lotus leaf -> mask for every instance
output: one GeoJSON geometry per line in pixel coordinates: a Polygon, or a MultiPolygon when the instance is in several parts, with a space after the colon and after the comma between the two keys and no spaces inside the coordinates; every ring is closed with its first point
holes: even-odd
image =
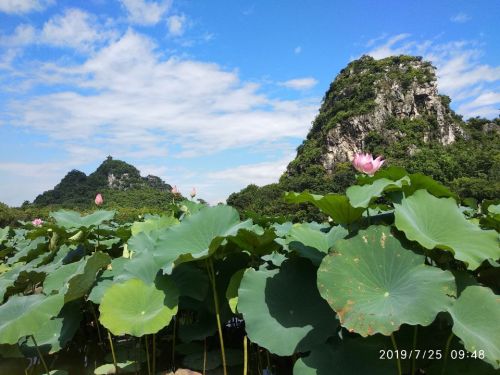
{"type": "Polygon", "coordinates": [[[346,194],[349,199],[350,203],[353,207],[358,207],[367,208],[372,200],[381,196],[384,191],[400,190],[403,185],[409,185],[411,179],[407,176],[405,176],[395,181],[384,178],[377,179],[373,183],[360,186],[356,185],[351,186],[346,190],[346,194]]]}
{"type": "Polygon", "coordinates": [[[283,262],[280,269],[255,271],[254,269],[246,269],[239,290],[238,311],[243,314],[247,333],[250,340],[278,355],[291,355],[296,352],[306,352],[316,345],[325,341],[329,336],[333,334],[337,326],[337,322],[333,313],[324,300],[322,300],[315,286],[316,282],[315,268],[310,261],[302,258],[295,258],[283,262]]]}
{"type": "Polygon", "coordinates": [[[397,228],[405,233],[407,238],[418,242],[427,249],[439,248],[452,251],[455,258],[466,263],[469,270],[475,270],[485,260],[489,258],[494,260],[500,258],[500,250],[496,232],[492,230],[483,230],[476,225],[466,220],[459,210],[453,198],[436,198],[424,190],[420,190],[400,203],[395,205],[395,224],[397,228]]]}
{"type": "Polygon", "coordinates": [[[172,282],[164,278],[161,283],[153,284],[145,284],[142,280],[136,279],[131,279],[120,284],[116,284],[107,289],[102,299],[99,309],[101,313],[100,318],[101,323],[114,335],[120,335],[129,334],[135,336],[141,336],[155,333],[169,324],[173,316],[177,313],[178,295],[178,290],[172,282]]]}
{"type": "Polygon", "coordinates": [[[13,296],[4,304],[0,306],[0,315],[2,318],[0,322],[0,344],[16,344],[21,337],[34,334],[53,317],[58,315],[64,303],[64,299],[63,295],[59,294],[48,296],[40,294],[26,296],[13,296]]]}
{"type": "Polygon", "coordinates": [[[285,201],[289,203],[301,203],[308,202],[313,204],[317,207],[324,213],[331,217],[333,221],[339,224],[350,224],[356,221],[361,217],[364,210],[363,208],[355,208],[349,203],[349,199],[345,196],[336,194],[328,194],[324,196],[312,194],[308,192],[301,193],[285,193],[285,201]]]}
{"type": "Polygon", "coordinates": [[[324,258],[318,271],[318,287],[321,295],[337,313],[342,325],[348,329],[364,336],[380,333],[388,335],[397,330],[402,323],[426,325],[431,324],[437,313],[446,310],[452,303],[450,296],[456,295],[456,288],[453,273],[424,265],[424,256],[418,255],[407,249],[391,234],[389,227],[373,226],[366,230],[360,231],[358,235],[347,240],[337,240],[334,252],[324,258]]]}
{"type": "Polygon", "coordinates": [[[134,236],[141,232],[147,233],[154,230],[165,229],[171,226],[178,224],[179,222],[175,217],[169,216],[164,216],[160,217],[155,217],[147,219],[143,222],[136,222],[132,224],[131,231],[132,235],[134,236]]]}
{"type": "Polygon", "coordinates": [[[346,229],[340,226],[333,227],[326,233],[318,229],[314,229],[307,223],[303,224],[297,224],[292,227],[286,238],[284,245],[290,249],[297,252],[302,256],[311,260],[314,264],[318,266],[323,258],[330,250],[337,240],[344,238],[349,233],[346,229]]]}
{"type": "Polygon", "coordinates": [[[496,369],[500,368],[500,300],[499,296],[494,294],[491,289],[480,286],[467,286],[456,302],[448,309],[451,315],[454,323],[452,329],[454,334],[456,335],[463,341],[465,349],[471,352],[483,350],[485,355],[485,360],[489,363],[496,369]]]}
{"type": "Polygon", "coordinates": [[[311,351],[307,357],[300,358],[295,364],[293,370],[293,375],[331,375],[332,373],[340,375],[352,375],[365,374],[376,375],[397,374],[396,360],[380,360],[380,350],[392,350],[391,341],[380,334],[366,339],[348,337],[342,340],[337,339],[327,343],[319,345],[311,351]]]}
{"type": "Polygon", "coordinates": [[[4,228],[0,228],[0,244],[1,244],[6,240],[7,240],[10,228],[8,226],[4,228]]]}
{"type": "Polygon", "coordinates": [[[87,228],[100,225],[104,222],[113,219],[116,211],[110,211],[100,210],[96,211],[89,215],[83,216],[79,213],[75,211],[67,210],[58,210],[60,211],[50,213],[50,216],[53,217],[58,225],[68,229],[75,229],[84,227],[87,228]]]}
{"type": "MultiPolygon", "coordinates": [[[[73,337],[79,327],[82,316],[82,310],[80,304],[73,302],[65,305],[57,317],[51,319],[44,323],[34,334],[39,349],[48,353],[49,355],[57,352],[66,346],[66,345],[73,337]]],[[[26,342],[21,347],[24,352],[26,352],[28,356],[37,356],[36,348],[31,338],[27,338],[26,342]]]]}
{"type": "Polygon", "coordinates": [[[108,255],[98,251],[92,255],[77,262],[68,264],[62,266],[47,277],[44,283],[44,293],[50,293],[58,289],[65,294],[65,303],[81,297],[91,288],[95,281],[97,272],[101,269],[109,264],[111,260],[108,255]]]}

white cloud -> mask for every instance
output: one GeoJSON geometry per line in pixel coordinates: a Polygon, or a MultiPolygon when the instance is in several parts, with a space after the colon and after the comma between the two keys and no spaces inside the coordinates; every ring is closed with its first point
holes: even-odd
{"type": "Polygon", "coordinates": [[[494,92],[490,91],[483,93],[470,102],[464,104],[459,107],[459,112],[469,117],[476,116],[490,117],[495,117],[499,115],[500,111],[500,92],[494,92]]]}
{"type": "Polygon", "coordinates": [[[36,11],[40,11],[44,9],[48,6],[53,4],[56,2],[53,0],[0,0],[0,12],[11,14],[22,14],[31,12],[36,11]]]}
{"type": "Polygon", "coordinates": [[[444,43],[439,43],[434,40],[419,41],[411,39],[410,34],[399,34],[381,41],[380,45],[374,47],[367,53],[375,58],[383,58],[389,56],[403,54],[422,55],[424,59],[429,60],[437,67],[438,87],[441,93],[449,95],[457,106],[457,111],[466,117],[479,116],[494,116],[499,113],[492,106],[471,104],[481,98],[490,97],[490,91],[497,92],[500,81],[500,67],[481,63],[480,59],[483,55],[482,45],[474,41],[455,41],[444,43]]]}
{"type": "Polygon", "coordinates": [[[96,21],[92,15],[79,9],[68,9],[61,15],[56,15],[45,23],[40,34],[40,42],[51,45],[62,47],[70,47],[78,49],[87,50],[92,49],[96,43],[104,41],[111,37],[112,33],[104,31],[96,21]]]}
{"type": "Polygon", "coordinates": [[[13,35],[4,35],[0,36],[0,45],[12,47],[20,47],[35,42],[37,33],[35,28],[28,24],[19,24],[14,31],[13,35]]]}
{"type": "Polygon", "coordinates": [[[296,54],[300,54],[302,51],[302,47],[300,46],[298,46],[294,48],[294,53],[296,54]]]}
{"type": "Polygon", "coordinates": [[[282,86],[296,90],[306,90],[311,88],[315,86],[318,82],[317,80],[311,77],[304,77],[306,78],[301,78],[293,79],[280,83],[282,86]]]}
{"type": "Polygon", "coordinates": [[[135,24],[149,26],[157,24],[170,7],[172,1],[164,1],[156,2],[158,1],[135,0],[120,0],[126,9],[128,14],[129,21],[135,24]]]}
{"type": "Polygon", "coordinates": [[[52,82],[69,88],[19,101],[12,101],[8,108],[11,115],[9,122],[38,132],[68,145],[78,144],[82,147],[96,147],[115,156],[117,149],[122,156],[125,149],[130,157],[165,156],[168,148],[177,147],[173,156],[182,157],[202,155],[228,149],[266,144],[304,137],[317,110],[319,100],[288,101],[272,99],[261,93],[259,84],[241,82],[236,72],[224,70],[216,64],[175,58],[163,59],[156,53],[154,43],[145,36],[129,31],[120,39],[101,49],[81,65],[66,67],[53,64],[37,67],[36,71],[41,84],[48,85],[52,82]]]}
{"type": "Polygon", "coordinates": [[[457,23],[464,23],[470,20],[470,17],[465,13],[461,12],[454,15],[450,18],[450,21],[457,23]]]}
{"type": "MultiPolygon", "coordinates": [[[[376,59],[380,59],[389,56],[393,55],[397,55],[405,53],[408,48],[411,47],[411,44],[405,43],[404,45],[396,47],[395,45],[399,42],[408,38],[410,34],[403,33],[391,37],[384,41],[384,43],[378,46],[367,53],[376,59]]],[[[379,38],[371,40],[370,46],[377,41],[387,39],[382,37],[383,38],[379,38]]]]}
{"type": "Polygon", "coordinates": [[[184,32],[186,27],[187,19],[185,15],[174,15],[167,18],[167,24],[169,35],[176,37],[181,36],[184,32]]]}
{"type": "Polygon", "coordinates": [[[240,185],[240,189],[249,184],[253,184],[261,186],[271,183],[276,182],[286,169],[289,162],[293,159],[295,155],[288,155],[287,157],[274,161],[243,165],[207,174],[207,178],[223,182],[236,182],[240,185]]]}
{"type": "Polygon", "coordinates": [[[70,8],[65,10],[63,14],[58,14],[46,21],[41,29],[37,29],[29,24],[19,24],[11,35],[0,35],[0,45],[11,47],[20,47],[32,44],[41,44],[59,47],[68,47],[83,51],[90,51],[101,45],[111,39],[116,38],[116,32],[107,28],[99,23],[96,17],[82,10],[74,8],[70,8]]]}

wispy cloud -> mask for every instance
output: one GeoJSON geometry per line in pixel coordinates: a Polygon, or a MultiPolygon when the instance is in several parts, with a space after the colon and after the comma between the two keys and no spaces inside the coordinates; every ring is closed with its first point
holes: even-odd
{"type": "Polygon", "coordinates": [[[300,54],[302,51],[302,47],[300,46],[298,46],[294,48],[293,52],[296,54],[300,54]]]}
{"type": "Polygon", "coordinates": [[[311,77],[304,77],[306,78],[301,78],[293,79],[283,82],[279,83],[281,85],[288,88],[296,90],[305,90],[310,89],[315,86],[318,82],[317,80],[311,77]]]}
{"type": "Polygon", "coordinates": [[[406,54],[420,55],[429,60],[437,67],[438,85],[441,93],[449,95],[456,104],[457,111],[466,117],[481,116],[495,117],[499,112],[491,104],[479,105],[482,98],[490,98],[499,91],[500,81],[500,67],[481,63],[480,59],[484,53],[481,44],[476,41],[470,41],[464,40],[441,43],[435,40],[420,40],[414,39],[408,34],[400,34],[380,40],[379,43],[366,53],[376,58],[382,58],[393,55],[406,54]]]}
{"type": "Polygon", "coordinates": [[[464,23],[470,20],[471,19],[466,13],[462,12],[461,12],[454,15],[450,18],[450,21],[457,23],[464,23]]]}
{"type": "Polygon", "coordinates": [[[30,24],[19,24],[11,35],[0,35],[0,45],[13,48],[17,48],[31,44],[41,44],[56,47],[72,48],[84,52],[89,52],[113,38],[117,35],[115,31],[102,25],[98,22],[97,17],[80,9],[70,8],[65,10],[62,14],[57,14],[45,22],[39,30],[30,24]]]}
{"type": "Polygon", "coordinates": [[[151,26],[157,24],[170,7],[172,1],[157,1],[135,0],[121,0],[122,3],[126,10],[128,14],[129,21],[135,24],[147,26],[151,26]]]}
{"type": "Polygon", "coordinates": [[[185,15],[181,14],[182,15],[174,15],[167,18],[167,24],[169,35],[172,36],[177,37],[183,35],[185,31],[187,23],[187,18],[185,15]]]}
{"type": "Polygon", "coordinates": [[[55,0],[0,0],[0,12],[11,14],[23,14],[32,12],[36,11],[40,11],[51,5],[55,3],[55,0]]]}

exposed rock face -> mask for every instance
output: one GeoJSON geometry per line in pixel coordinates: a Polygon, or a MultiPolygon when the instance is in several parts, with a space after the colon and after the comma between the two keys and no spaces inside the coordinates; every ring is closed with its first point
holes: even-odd
{"type": "MultiPolygon", "coordinates": [[[[428,63],[420,60],[413,60],[385,66],[382,72],[375,72],[378,78],[374,81],[373,86],[375,96],[373,109],[369,112],[344,119],[333,125],[326,133],[323,154],[321,160],[323,167],[329,172],[333,171],[336,163],[350,161],[355,153],[365,150],[365,138],[371,132],[377,132],[391,142],[397,142],[406,135],[396,129],[386,129],[387,120],[391,118],[414,120],[428,118],[435,118],[437,127],[431,132],[422,131],[422,139],[425,143],[432,139],[444,145],[448,145],[464,134],[462,128],[450,110],[446,98],[438,95],[435,68],[428,63]],[[393,77],[408,74],[412,71],[418,72],[427,79],[419,80],[416,75],[410,83],[393,77]]],[[[349,79],[352,74],[362,75],[375,73],[368,70],[360,72],[351,69],[342,73],[337,79],[349,79]]],[[[343,95],[349,95],[349,90],[339,94],[336,99],[341,99],[343,95]]],[[[416,147],[412,147],[407,150],[410,154],[415,152],[416,147]]]]}

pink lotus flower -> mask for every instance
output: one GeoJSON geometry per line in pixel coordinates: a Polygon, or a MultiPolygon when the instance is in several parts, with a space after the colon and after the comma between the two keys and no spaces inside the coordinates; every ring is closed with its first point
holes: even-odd
{"type": "Polygon", "coordinates": [[[372,155],[368,153],[356,153],[352,162],[355,169],[359,171],[368,175],[373,175],[383,164],[386,160],[382,160],[382,156],[378,156],[375,160],[372,155]]]}
{"type": "Polygon", "coordinates": [[[194,198],[196,195],[196,191],[195,187],[193,187],[190,194],[191,198],[194,198]]]}
{"type": "Polygon", "coordinates": [[[33,226],[37,227],[41,227],[43,224],[43,220],[39,218],[35,218],[32,222],[33,226]]]}
{"type": "Polygon", "coordinates": [[[175,184],[171,191],[172,194],[175,195],[180,195],[180,192],[176,185],[175,184]]]}
{"type": "Polygon", "coordinates": [[[100,193],[96,195],[95,200],[95,204],[98,206],[102,205],[104,202],[102,195],[100,193]]]}

